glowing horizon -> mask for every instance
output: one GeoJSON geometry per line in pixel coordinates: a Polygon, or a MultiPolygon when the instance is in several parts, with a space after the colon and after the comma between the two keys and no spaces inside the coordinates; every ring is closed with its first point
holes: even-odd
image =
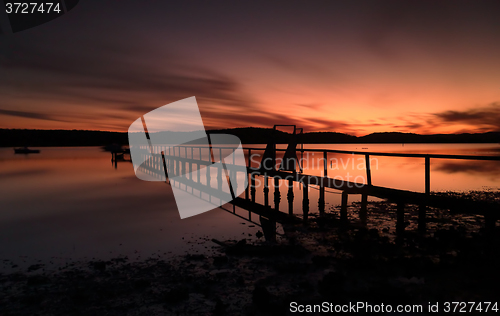
{"type": "Polygon", "coordinates": [[[133,3],[126,4],[120,13],[110,17],[108,13],[115,9],[112,4],[82,3],[64,17],[39,27],[2,38],[0,62],[2,73],[0,77],[0,126],[4,128],[100,130],[125,132],[135,118],[163,105],[196,95],[205,126],[210,129],[246,127],[271,127],[275,124],[296,124],[307,132],[326,131],[361,136],[377,132],[399,132],[423,134],[456,133],[477,133],[500,130],[500,56],[500,26],[496,21],[497,4],[414,4],[385,1],[386,5],[366,3],[364,8],[351,4],[292,4],[285,10],[281,5],[259,4],[227,4],[220,7],[201,4],[195,8],[178,3],[142,11],[133,3]],[[219,16],[215,20],[207,12],[219,16]]]}

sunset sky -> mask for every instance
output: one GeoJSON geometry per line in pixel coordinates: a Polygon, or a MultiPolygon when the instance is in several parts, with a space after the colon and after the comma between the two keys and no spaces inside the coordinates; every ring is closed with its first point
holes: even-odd
{"type": "Polygon", "coordinates": [[[82,0],[73,10],[61,17],[35,28],[10,35],[0,35],[0,128],[75,129],[126,131],[131,123],[141,115],[165,104],[196,95],[205,126],[209,128],[227,128],[252,126],[271,127],[275,124],[296,124],[307,131],[336,131],[360,136],[375,132],[409,132],[422,134],[500,131],[500,1],[321,1],[281,2],[161,1],[82,0]]]}

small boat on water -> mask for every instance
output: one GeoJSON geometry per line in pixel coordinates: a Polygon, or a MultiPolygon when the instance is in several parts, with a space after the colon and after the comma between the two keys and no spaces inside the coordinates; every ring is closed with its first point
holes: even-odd
{"type": "Polygon", "coordinates": [[[24,147],[20,148],[14,148],[14,149],[15,154],[25,154],[40,153],[40,150],[34,149],[30,149],[27,147],[24,147]]]}

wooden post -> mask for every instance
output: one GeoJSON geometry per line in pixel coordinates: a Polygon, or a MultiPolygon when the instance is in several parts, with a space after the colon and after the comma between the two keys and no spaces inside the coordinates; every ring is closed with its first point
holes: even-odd
{"type": "Polygon", "coordinates": [[[328,157],[328,153],[329,152],[325,151],[323,153],[324,164],[323,177],[327,177],[328,175],[328,166],[327,161],[328,157]]]}
{"type": "Polygon", "coordinates": [[[287,195],[288,205],[288,209],[289,215],[293,215],[293,207],[294,195],[293,188],[294,182],[293,184],[293,179],[289,179],[288,182],[288,191],[287,195]]]}
{"type": "MultiPolygon", "coordinates": [[[[237,172],[235,166],[235,153],[233,150],[232,155],[233,159],[232,163],[232,167],[229,172],[230,172],[230,181],[231,181],[230,185],[233,189],[234,194],[236,195],[238,191],[237,189],[238,187],[237,176],[237,172]]],[[[234,204],[233,206],[233,212],[234,210],[234,204]]],[[[246,176],[246,171],[245,174],[246,176]]]]}
{"type": "MultiPolygon", "coordinates": [[[[247,168],[250,168],[251,166],[251,149],[248,150],[247,163],[247,168]]],[[[250,183],[248,184],[245,190],[245,199],[248,200],[249,200],[250,190],[250,183]]],[[[251,182],[248,179],[249,175],[250,174],[246,173],[247,181],[251,182]]]]}
{"type": "Polygon", "coordinates": [[[202,161],[201,147],[199,147],[199,159],[200,163],[198,164],[197,175],[197,182],[200,183],[201,183],[201,177],[200,179],[201,173],[200,175],[200,170],[202,166],[201,160],[202,161]]]}
{"type": "Polygon", "coordinates": [[[366,153],[365,158],[366,171],[367,177],[367,185],[372,185],[371,171],[370,160],[368,153],[367,155],[366,153]]]}
{"type": "Polygon", "coordinates": [[[403,202],[399,201],[397,203],[397,217],[396,230],[396,234],[398,237],[402,237],[404,233],[405,229],[405,205],[403,202]]]}
{"type": "Polygon", "coordinates": [[[217,169],[217,187],[219,191],[222,190],[222,164],[219,164],[219,167],[217,169]]]}
{"type": "Polygon", "coordinates": [[[173,147],[173,155],[172,160],[174,175],[177,177],[179,175],[178,170],[178,165],[176,153],[176,147],[173,147]]]}
{"type": "MultiPolygon", "coordinates": [[[[250,190],[250,183],[248,183],[247,187],[246,185],[245,194],[245,199],[248,200],[249,200],[250,190]]],[[[249,175],[246,171],[245,174],[247,182],[251,182],[249,180],[249,175]]]]}
{"type": "Polygon", "coordinates": [[[345,191],[342,192],[341,201],[341,205],[340,220],[346,222],[347,220],[347,209],[348,197],[348,193],[345,191]]]}
{"type": "Polygon", "coordinates": [[[366,226],[367,224],[367,208],[368,196],[365,192],[364,194],[363,192],[361,202],[360,216],[360,220],[363,226],[366,226]]]}
{"type": "Polygon", "coordinates": [[[230,174],[229,179],[230,177],[230,182],[229,184],[230,188],[232,187],[233,192],[236,198],[238,190],[237,174],[236,170],[233,170],[230,174]]]}
{"type": "Polygon", "coordinates": [[[323,179],[321,179],[320,186],[318,205],[319,212],[320,216],[323,216],[325,212],[325,189],[323,181],[323,179]]]}
{"type": "Polygon", "coordinates": [[[189,176],[187,177],[191,180],[193,180],[192,167],[192,162],[188,162],[188,166],[189,166],[188,170],[189,176]]]}
{"type": "MultiPolygon", "coordinates": [[[[172,167],[171,151],[171,147],[168,147],[168,152],[167,167],[168,173],[169,171],[171,175],[174,175],[172,167]]],[[[170,183],[170,180],[169,181],[170,183]]]]}
{"type": "Polygon", "coordinates": [[[180,153],[176,156],[177,170],[177,176],[180,177],[182,176],[181,161],[179,160],[181,156],[181,150],[178,146],[179,152],[180,153]]]}
{"type": "Polygon", "coordinates": [[[323,179],[320,179],[320,191],[318,203],[318,207],[320,216],[323,216],[325,211],[325,190],[324,183],[325,179],[328,175],[328,166],[327,162],[328,156],[328,152],[324,150],[323,155],[324,162],[323,165],[324,169],[323,172],[323,179]]]}
{"type": "Polygon", "coordinates": [[[167,183],[168,174],[167,171],[166,162],[164,153],[166,152],[162,151],[161,153],[163,165],[165,176],[165,182],[167,183]]]}
{"type": "Polygon", "coordinates": [[[281,199],[281,194],[279,188],[280,182],[278,177],[274,177],[274,206],[275,210],[279,211],[279,206],[281,199]]]}
{"type": "MultiPolygon", "coordinates": [[[[191,162],[193,161],[189,162],[189,166],[190,180],[193,180],[193,162],[191,162]]],[[[194,149],[195,148],[191,147],[191,160],[193,160],[193,153],[194,149]]]]}
{"type": "Polygon", "coordinates": [[[431,157],[427,156],[425,158],[425,194],[430,194],[430,158],[431,157]]]}
{"type": "Polygon", "coordinates": [[[180,155],[180,151],[179,154],[179,176],[182,177],[186,177],[185,172],[185,165],[183,161],[182,162],[182,157],[180,155]]]}
{"type": "Polygon", "coordinates": [[[269,192],[268,181],[268,177],[266,174],[264,177],[264,190],[263,188],[264,194],[264,203],[265,207],[268,207],[269,205],[269,192]]]}
{"type": "Polygon", "coordinates": [[[251,199],[255,204],[256,198],[256,191],[255,184],[256,186],[255,174],[253,173],[251,173],[251,199]]]}
{"type": "MultiPolygon", "coordinates": [[[[222,189],[222,168],[223,170],[222,164],[222,150],[223,149],[219,148],[219,160],[221,163],[220,163],[218,168],[217,169],[217,187],[220,192],[222,189]]],[[[215,160],[215,157],[214,158],[215,160]]]]}
{"type": "Polygon", "coordinates": [[[303,216],[304,222],[307,222],[308,220],[309,208],[309,200],[308,195],[309,191],[308,184],[303,180],[302,185],[303,183],[303,201],[302,199],[303,216]]]}
{"type": "Polygon", "coordinates": [[[206,176],[207,186],[210,187],[211,187],[211,176],[210,172],[211,164],[208,164],[206,167],[206,176]]]}

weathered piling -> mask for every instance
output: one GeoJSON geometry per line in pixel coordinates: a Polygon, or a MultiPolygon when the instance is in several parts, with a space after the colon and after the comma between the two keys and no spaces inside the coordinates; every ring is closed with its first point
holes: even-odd
{"type": "Polygon", "coordinates": [[[289,215],[293,215],[294,212],[293,207],[294,195],[293,188],[294,184],[293,179],[289,179],[288,182],[288,190],[287,194],[288,206],[288,211],[289,215]]]}
{"type": "Polygon", "coordinates": [[[368,195],[366,194],[362,194],[361,205],[359,215],[361,224],[365,226],[367,225],[367,211],[368,195]]]}
{"type": "Polygon", "coordinates": [[[280,182],[279,178],[274,177],[274,206],[275,210],[279,210],[279,206],[281,199],[281,195],[279,187],[280,187],[280,182]]]}
{"type": "Polygon", "coordinates": [[[303,188],[302,186],[303,192],[303,197],[302,204],[303,216],[304,222],[307,222],[309,213],[309,187],[307,182],[302,182],[303,188]]]}
{"type": "Polygon", "coordinates": [[[255,185],[256,185],[255,173],[251,173],[251,199],[255,204],[256,198],[256,189],[255,185]]]}
{"type": "Polygon", "coordinates": [[[341,201],[341,206],[340,217],[341,221],[346,222],[347,220],[347,210],[348,196],[348,192],[344,191],[342,192],[341,201]]]}

